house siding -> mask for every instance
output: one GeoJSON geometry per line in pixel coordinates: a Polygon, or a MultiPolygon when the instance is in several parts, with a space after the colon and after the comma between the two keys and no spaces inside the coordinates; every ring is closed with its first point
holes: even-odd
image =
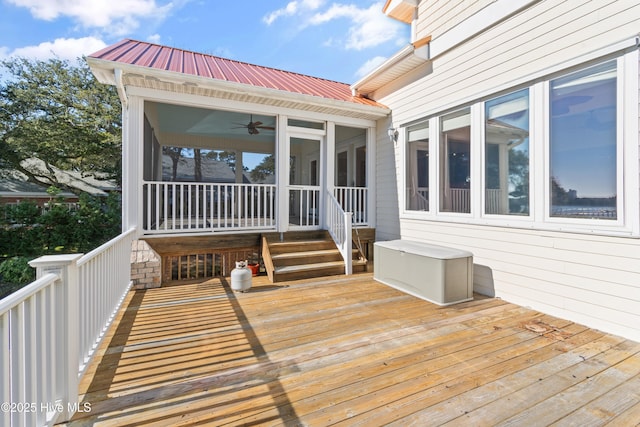
{"type": "Polygon", "coordinates": [[[392,108],[394,122],[401,123],[429,115],[473,101],[492,93],[499,88],[505,89],[529,82],[548,70],[552,71],[570,58],[580,58],[616,42],[636,36],[638,32],[637,24],[640,14],[640,4],[630,0],[601,0],[588,2],[563,2],[547,1],[541,2],[489,29],[459,46],[449,50],[433,60],[431,66],[402,80],[395,81],[372,94],[375,99],[392,108]]]}
{"type": "MultiPolygon", "coordinates": [[[[381,240],[400,238],[450,246],[470,251],[475,255],[474,290],[633,339],[640,340],[640,239],[562,231],[541,230],[503,226],[474,224],[462,218],[452,223],[443,218],[417,219],[404,216],[402,202],[404,166],[402,155],[403,137],[394,145],[385,134],[378,137],[378,206],[377,238],[381,240]],[[394,177],[382,171],[392,163],[395,167],[394,177]]],[[[391,108],[395,127],[474,102],[503,91],[534,83],[539,79],[597,59],[599,54],[618,42],[635,37],[640,19],[640,5],[635,1],[600,1],[540,1],[435,58],[431,64],[389,84],[375,92],[375,99],[391,108]]],[[[443,13],[419,20],[422,28],[442,28],[453,22],[443,13]]],[[[420,13],[426,15],[441,2],[421,2],[420,13]]],[[[486,2],[460,2],[455,7],[481,8],[486,2]]],[[[637,223],[638,188],[630,211],[637,217],[626,219],[637,223]]],[[[638,140],[624,142],[637,155],[638,140]]],[[[386,130],[390,123],[379,120],[378,127],[386,130]]]]}
{"type": "Polygon", "coordinates": [[[432,1],[421,1],[418,7],[418,17],[416,27],[418,40],[427,36],[437,37],[441,35],[485,7],[497,1],[495,0],[436,0],[432,1]]]}

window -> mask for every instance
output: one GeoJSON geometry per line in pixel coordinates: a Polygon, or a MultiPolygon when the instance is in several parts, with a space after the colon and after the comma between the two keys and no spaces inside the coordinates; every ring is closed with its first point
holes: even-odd
{"type": "Polygon", "coordinates": [[[513,226],[595,233],[640,233],[637,186],[638,180],[637,142],[638,126],[637,110],[639,91],[637,51],[626,56],[537,80],[529,86],[487,97],[463,108],[428,118],[408,126],[405,133],[404,211],[408,218],[416,218],[418,212],[431,212],[431,218],[453,221],[463,213],[465,223],[513,226]]]}
{"type": "Polygon", "coordinates": [[[406,210],[429,211],[429,129],[428,124],[422,124],[408,130],[407,143],[406,169],[407,173],[406,180],[406,210]]]}
{"type": "Polygon", "coordinates": [[[493,99],[485,103],[485,214],[514,215],[529,215],[529,89],[520,91],[493,99]]]}
{"type": "Polygon", "coordinates": [[[470,184],[471,180],[470,171],[471,160],[470,115],[470,108],[465,109],[442,116],[440,120],[441,129],[440,144],[440,211],[447,212],[470,213],[470,184]]]}
{"type": "Polygon", "coordinates": [[[612,61],[566,76],[550,81],[550,144],[549,148],[550,166],[550,217],[602,219],[617,219],[617,137],[616,133],[617,101],[616,62],[612,61]]]}

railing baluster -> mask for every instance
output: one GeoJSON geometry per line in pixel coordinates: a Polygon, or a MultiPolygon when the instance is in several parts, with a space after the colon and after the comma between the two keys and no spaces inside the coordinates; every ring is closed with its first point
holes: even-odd
{"type": "MultiPolygon", "coordinates": [[[[145,231],[152,233],[181,233],[206,230],[274,228],[276,223],[275,216],[275,184],[237,184],[154,182],[149,181],[143,184],[146,193],[144,199],[147,206],[144,218],[146,222],[145,231]]],[[[301,208],[299,225],[318,225],[318,217],[309,215],[313,210],[317,212],[319,204],[319,194],[316,188],[295,189],[300,198],[301,208]],[[307,213],[307,220],[302,219],[307,213]]]]}

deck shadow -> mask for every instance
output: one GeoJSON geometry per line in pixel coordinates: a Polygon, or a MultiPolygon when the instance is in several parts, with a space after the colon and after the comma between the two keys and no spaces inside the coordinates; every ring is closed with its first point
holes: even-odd
{"type": "MultiPolygon", "coordinates": [[[[227,421],[217,417],[222,408],[237,407],[234,418],[248,425],[276,421],[283,418],[298,419],[279,378],[281,372],[295,372],[296,368],[291,362],[272,363],[225,278],[218,278],[198,285],[135,292],[122,311],[121,319],[96,368],[82,401],[91,405],[91,411],[75,415],[69,426],[92,425],[98,423],[136,426],[179,422],[188,424],[213,423],[227,421]]],[[[253,290],[261,292],[276,290],[282,287],[266,285],[253,290]]]]}

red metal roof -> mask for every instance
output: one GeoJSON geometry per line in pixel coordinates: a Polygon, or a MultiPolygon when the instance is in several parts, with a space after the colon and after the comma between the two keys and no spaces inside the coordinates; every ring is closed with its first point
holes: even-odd
{"type": "Polygon", "coordinates": [[[375,101],[366,98],[353,96],[349,85],[319,78],[223,58],[145,42],[125,39],[88,56],[98,59],[174,72],[231,82],[272,89],[373,106],[383,106],[375,101]]]}

